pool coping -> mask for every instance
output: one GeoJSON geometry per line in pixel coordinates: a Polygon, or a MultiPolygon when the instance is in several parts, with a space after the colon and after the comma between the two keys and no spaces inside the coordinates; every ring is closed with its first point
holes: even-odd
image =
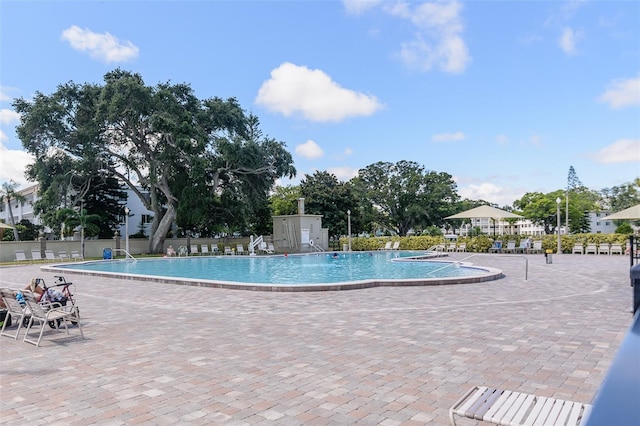
{"type": "MultiPolygon", "coordinates": [[[[497,280],[504,277],[502,270],[496,268],[484,266],[476,266],[469,262],[449,261],[438,260],[431,257],[429,261],[451,264],[455,263],[466,268],[478,270],[478,275],[451,277],[400,279],[372,279],[331,283],[307,284],[296,284],[248,283],[219,280],[197,279],[162,276],[147,276],[117,272],[89,271],[69,268],[70,263],[47,265],[42,266],[41,270],[54,273],[65,273],[88,276],[170,284],[236,290],[274,292],[297,292],[353,290],[380,287],[401,287],[446,285],[469,284],[497,280]],[[64,265],[64,269],[56,267],[64,265]]],[[[74,262],[79,264],[109,261],[127,261],[125,260],[99,260],[97,261],[74,262]]],[[[421,261],[415,259],[403,261],[421,261]]]]}

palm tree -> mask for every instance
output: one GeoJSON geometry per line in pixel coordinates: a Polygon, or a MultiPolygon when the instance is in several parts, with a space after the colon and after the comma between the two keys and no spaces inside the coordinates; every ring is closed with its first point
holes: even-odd
{"type": "Polygon", "coordinates": [[[91,233],[96,234],[99,232],[99,226],[94,222],[98,222],[102,221],[102,216],[95,214],[87,214],[87,210],[81,207],[79,212],[73,209],[67,208],[60,209],[56,213],[56,217],[64,223],[63,227],[68,226],[73,229],[77,228],[79,226],[81,229],[81,246],[83,259],[85,254],[84,251],[85,245],[84,243],[85,229],[88,229],[91,233]]]}
{"type": "Polygon", "coordinates": [[[2,183],[0,190],[0,199],[3,203],[6,201],[8,208],[9,216],[13,229],[14,237],[15,241],[20,241],[19,235],[17,230],[15,226],[15,221],[14,216],[12,210],[12,201],[17,201],[22,205],[27,200],[24,196],[16,191],[18,185],[15,181],[11,180],[10,182],[6,182],[2,183]]]}

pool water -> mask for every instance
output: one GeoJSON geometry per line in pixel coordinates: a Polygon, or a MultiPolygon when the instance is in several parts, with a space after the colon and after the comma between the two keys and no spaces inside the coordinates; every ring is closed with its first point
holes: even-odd
{"type": "Polygon", "coordinates": [[[254,256],[229,256],[145,259],[136,262],[126,261],[101,261],[70,265],[56,265],[61,269],[69,269],[131,275],[183,278],[260,284],[299,285],[348,282],[366,280],[394,280],[451,277],[461,277],[478,274],[479,270],[475,268],[462,267],[456,264],[422,260],[417,262],[413,256],[426,254],[422,252],[383,252],[337,253],[337,258],[330,252],[320,254],[258,257],[254,256]]]}

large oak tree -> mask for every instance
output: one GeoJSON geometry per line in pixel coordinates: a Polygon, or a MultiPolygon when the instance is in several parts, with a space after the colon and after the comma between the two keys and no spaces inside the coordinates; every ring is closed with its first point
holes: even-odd
{"type": "Polygon", "coordinates": [[[36,164],[45,165],[57,159],[49,169],[57,178],[78,168],[83,175],[102,174],[116,177],[136,194],[153,215],[149,240],[149,252],[160,253],[167,234],[176,220],[190,227],[205,216],[229,222],[254,211],[241,202],[248,199],[266,202],[267,192],[278,177],[295,176],[292,158],[281,141],[260,137],[257,118],[247,116],[234,98],[225,100],[218,98],[198,99],[189,85],[164,83],[148,87],[140,75],[118,69],[106,74],[103,85],[67,83],[59,86],[56,92],[48,96],[38,92],[32,101],[17,99],[13,105],[22,118],[17,131],[25,149],[36,157],[36,164]],[[178,216],[178,209],[185,213],[182,221],[178,216]]]}

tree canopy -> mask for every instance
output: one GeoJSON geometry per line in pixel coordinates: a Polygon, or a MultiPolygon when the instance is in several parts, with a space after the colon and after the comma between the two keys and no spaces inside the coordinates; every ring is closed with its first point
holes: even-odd
{"type": "Polygon", "coordinates": [[[401,161],[396,163],[380,162],[370,165],[359,171],[359,175],[353,181],[358,197],[374,209],[369,212],[372,216],[371,221],[393,230],[400,235],[405,235],[411,229],[433,225],[442,225],[445,217],[453,212],[454,205],[459,199],[452,176],[443,172],[426,171],[423,166],[411,161],[401,161]]]}
{"type": "Polygon", "coordinates": [[[258,118],[246,115],[236,100],[215,98],[198,99],[189,85],[164,83],[147,87],[140,75],[117,69],[104,75],[105,85],[65,83],[49,96],[38,92],[31,102],[20,98],[13,103],[22,120],[17,131],[25,149],[36,157],[36,162],[31,169],[31,176],[43,180],[45,172],[51,177],[49,184],[60,186],[69,170],[80,170],[85,179],[101,176],[115,177],[138,196],[145,207],[153,212],[148,251],[155,253],[162,251],[164,239],[174,222],[188,229],[198,226],[198,232],[219,226],[242,227],[249,225],[267,198],[268,191],[279,177],[293,177],[296,173],[290,153],[286,151],[284,143],[260,135],[258,118]]]}

